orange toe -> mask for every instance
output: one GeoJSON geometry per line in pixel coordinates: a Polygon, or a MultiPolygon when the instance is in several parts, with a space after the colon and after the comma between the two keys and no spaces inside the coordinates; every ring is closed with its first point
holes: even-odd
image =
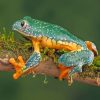
{"type": "Polygon", "coordinates": [[[25,63],[22,56],[18,56],[18,58],[19,62],[25,64],[25,63]]]}
{"type": "Polygon", "coordinates": [[[9,60],[9,64],[10,62],[13,66],[17,66],[17,64],[14,58],[10,58],[9,60]]]}
{"type": "Polygon", "coordinates": [[[20,71],[15,73],[14,72],[13,77],[14,79],[18,79],[22,74],[22,71],[20,71]]]}

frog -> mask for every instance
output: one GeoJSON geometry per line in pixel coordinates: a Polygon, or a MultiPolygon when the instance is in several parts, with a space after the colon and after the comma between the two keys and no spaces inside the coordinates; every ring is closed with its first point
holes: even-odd
{"type": "MultiPolygon", "coordinates": [[[[61,80],[66,77],[68,78],[74,74],[75,73],[82,72],[82,66],[84,65],[88,65],[92,64],[94,57],[98,55],[98,52],[96,46],[93,42],[89,41],[84,41],[68,31],[68,30],[58,25],[54,24],[53,24],[35,19],[32,18],[28,16],[26,16],[23,18],[18,20],[12,25],[12,29],[15,31],[16,31],[28,39],[31,40],[33,45],[34,51],[27,61],[26,62],[24,61],[22,56],[18,56],[18,58],[19,62],[16,62],[15,58],[11,57],[9,60],[9,61],[14,67],[16,72],[13,74],[13,78],[16,79],[17,79],[23,75],[24,73],[33,68],[37,67],[42,60],[40,48],[40,46],[42,47],[46,47],[57,50],[61,50],[68,51],[68,53],[65,53],[61,55],[58,59],[58,67],[60,71],[60,74],[58,78],[61,80]]],[[[34,70],[33,71],[35,74],[34,70]]]]}

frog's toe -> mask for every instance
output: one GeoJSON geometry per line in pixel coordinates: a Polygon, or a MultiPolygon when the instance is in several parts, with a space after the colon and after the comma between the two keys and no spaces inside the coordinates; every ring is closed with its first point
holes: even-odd
{"type": "Polygon", "coordinates": [[[14,58],[10,58],[9,60],[9,64],[10,62],[14,67],[18,65],[17,64],[14,58]]]}
{"type": "Polygon", "coordinates": [[[18,56],[18,59],[20,63],[25,65],[25,63],[22,56],[18,56]]]}
{"type": "Polygon", "coordinates": [[[22,70],[18,70],[20,71],[15,71],[17,72],[13,74],[13,78],[16,79],[17,79],[23,74],[22,70]]]}
{"type": "Polygon", "coordinates": [[[71,75],[67,80],[68,80],[68,85],[71,86],[73,82],[73,79],[71,75]]]}

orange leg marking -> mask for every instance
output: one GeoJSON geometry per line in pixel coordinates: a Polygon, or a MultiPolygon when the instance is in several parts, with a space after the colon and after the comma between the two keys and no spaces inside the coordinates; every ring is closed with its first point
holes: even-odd
{"type": "Polygon", "coordinates": [[[18,58],[19,62],[16,62],[14,58],[10,58],[9,61],[14,67],[16,72],[13,74],[13,78],[16,79],[18,79],[23,73],[22,69],[23,71],[23,65],[24,67],[25,63],[22,57],[23,56],[18,56],[18,58]]]}
{"type": "Polygon", "coordinates": [[[59,67],[59,68],[61,72],[59,76],[59,80],[61,80],[66,77],[68,78],[68,75],[69,71],[73,68],[71,67],[66,67],[60,64],[59,67]]]}

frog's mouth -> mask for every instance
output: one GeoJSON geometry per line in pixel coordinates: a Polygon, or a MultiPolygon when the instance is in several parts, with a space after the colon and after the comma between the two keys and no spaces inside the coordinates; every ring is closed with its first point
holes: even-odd
{"type": "Polygon", "coordinates": [[[15,30],[25,36],[31,36],[31,35],[24,32],[20,30],[15,30]]]}
{"type": "Polygon", "coordinates": [[[28,33],[27,33],[22,30],[18,30],[14,28],[12,29],[18,32],[25,37],[29,38],[27,37],[32,38],[30,37],[35,38],[37,37],[32,35],[28,33]]]}

